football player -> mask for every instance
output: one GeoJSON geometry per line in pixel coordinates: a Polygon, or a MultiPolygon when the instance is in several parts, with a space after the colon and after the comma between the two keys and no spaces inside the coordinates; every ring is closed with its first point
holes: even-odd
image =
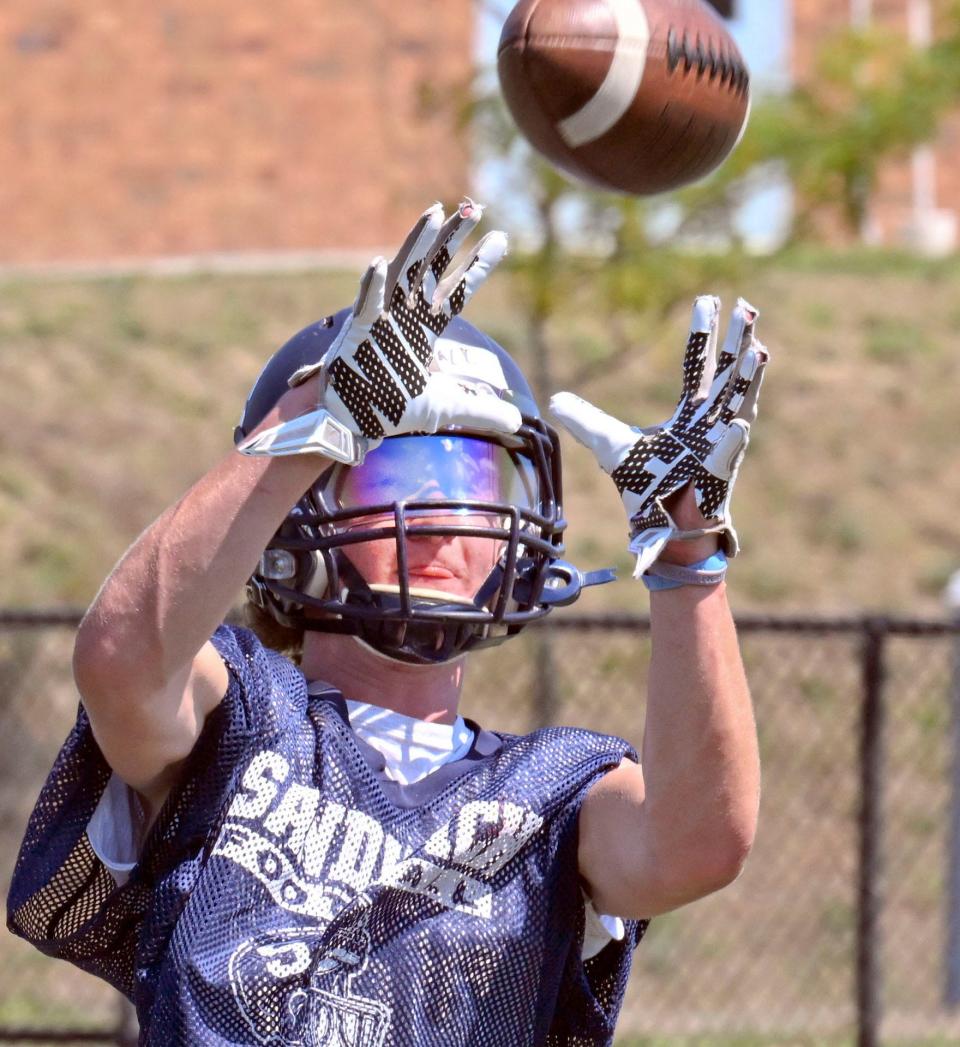
{"type": "Polygon", "coordinates": [[[754,338],[755,310],[741,301],[718,354],[719,301],[707,296],[696,301],[677,411],[662,425],[636,430],[565,392],[554,398],[552,412],[611,474],[627,510],[637,575],[650,587],[653,649],[641,760],[630,742],[580,729],[548,728],[522,737],[497,733],[458,715],[466,654],[506,640],[599,580],[564,562],[559,441],[508,353],[458,315],[507,248],[504,234],[493,232],[455,261],[482,210],[467,199],[448,220],[438,204],[423,215],[392,263],[376,259],[364,277],[354,306],[303,330],[273,356],[250,392],[232,450],[138,538],[107,579],[80,626],[74,656],[82,709],[39,799],[20,853],[9,897],[10,926],[40,948],[105,978],[136,1002],[144,1044],[489,1045],[610,1044],[634,949],[649,919],[720,888],[737,877],[755,834],[759,782],[756,731],[724,585],[726,559],[738,551],[729,500],[753,419],[767,353],[754,338]],[[245,581],[257,632],[221,623],[245,581]]]}

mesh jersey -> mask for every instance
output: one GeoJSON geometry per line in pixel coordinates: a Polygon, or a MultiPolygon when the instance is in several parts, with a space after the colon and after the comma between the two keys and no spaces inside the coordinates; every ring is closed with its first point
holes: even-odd
{"type": "Polygon", "coordinates": [[[470,753],[407,787],[382,775],[382,758],[348,729],[344,699],[337,692],[309,698],[300,671],[245,630],[222,626],[212,638],[230,670],[229,692],[210,717],[126,884],[119,888],[91,847],[84,831],[111,774],[82,711],[55,764],[28,825],[7,902],[10,930],[112,983],[137,1003],[142,1044],[263,1044],[314,1047],[550,1047],[610,1044],[642,922],[628,922],[626,936],[587,961],[580,958],[584,913],[577,867],[577,813],[588,786],[634,751],[622,740],[576,729],[550,728],[520,738],[477,729],[470,753]]]}

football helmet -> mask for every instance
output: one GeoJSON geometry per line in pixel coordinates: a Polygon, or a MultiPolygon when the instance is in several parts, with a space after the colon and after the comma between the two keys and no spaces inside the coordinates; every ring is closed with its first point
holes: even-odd
{"type": "MultiPolygon", "coordinates": [[[[292,509],[272,539],[248,583],[248,597],[286,627],[355,635],[383,654],[412,663],[444,662],[473,649],[502,642],[558,605],[574,602],[583,586],[613,580],[611,570],[584,574],[561,559],[563,529],[559,436],[541,417],[528,383],[506,350],[470,323],[456,316],[436,343],[431,369],[451,374],[468,391],[501,397],[519,408],[523,425],[512,435],[473,432],[453,426],[435,434],[389,436],[356,467],[332,462],[292,509]],[[439,567],[418,566],[419,551],[456,538],[468,539],[481,572],[472,574],[467,592],[439,567]],[[391,567],[390,578],[367,577],[368,551],[376,545],[391,567]]],[[[269,360],[250,393],[233,439],[239,444],[259,424],[287,388],[291,374],[322,359],[350,312],[347,308],[300,331],[269,360]]]]}

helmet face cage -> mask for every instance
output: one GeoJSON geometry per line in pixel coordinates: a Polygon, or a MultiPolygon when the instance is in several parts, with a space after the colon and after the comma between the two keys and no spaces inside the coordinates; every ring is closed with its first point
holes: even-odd
{"type": "Polygon", "coordinates": [[[382,652],[404,660],[423,662],[445,661],[471,649],[498,643],[549,612],[550,607],[539,600],[553,562],[563,554],[558,434],[539,419],[527,417],[517,435],[538,476],[538,505],[528,508],[505,502],[456,499],[403,500],[379,505],[345,508],[326,507],[317,490],[323,479],[299,502],[269,545],[265,560],[280,550],[288,555],[280,559],[285,577],[267,577],[261,568],[251,580],[251,596],[283,624],[310,630],[356,634],[382,652]],[[414,591],[409,577],[410,540],[419,537],[459,537],[488,539],[501,547],[495,564],[470,603],[460,599],[425,599],[414,591]],[[397,566],[396,593],[369,586],[349,558],[350,546],[393,540],[397,566]],[[469,520],[478,515],[496,522],[484,526],[469,520]]]}
{"type": "MultiPolygon", "coordinates": [[[[446,429],[436,436],[392,438],[398,440],[436,440],[446,434],[505,447],[514,460],[523,459],[536,478],[523,501],[476,500],[462,497],[402,498],[380,504],[340,505],[329,494],[344,466],[332,466],[293,508],[270,543],[248,585],[248,596],[281,624],[292,628],[356,635],[382,653],[406,661],[421,663],[445,662],[472,649],[499,643],[550,612],[551,604],[542,598],[554,565],[564,551],[559,441],[556,431],[541,419],[524,378],[502,348],[458,318],[464,340],[496,353],[509,377],[511,399],[521,410],[523,424],[516,434],[503,436],[446,429]],[[480,538],[496,543],[495,564],[470,600],[432,590],[426,595],[410,582],[411,540],[419,537],[480,538]],[[350,559],[350,547],[393,540],[397,571],[396,585],[371,585],[350,559]]],[[[247,403],[269,400],[257,385],[247,403]]],[[[237,435],[254,427],[246,413],[237,435]]],[[[308,328],[276,355],[302,342],[308,328]]]]}

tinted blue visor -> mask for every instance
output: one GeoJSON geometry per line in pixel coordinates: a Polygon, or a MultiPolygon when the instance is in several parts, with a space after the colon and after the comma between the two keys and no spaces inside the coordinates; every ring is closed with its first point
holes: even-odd
{"type": "Polygon", "coordinates": [[[536,469],[529,457],[494,442],[471,436],[442,434],[392,437],[368,454],[362,465],[335,468],[322,486],[324,502],[334,509],[364,509],[404,502],[438,500],[488,503],[538,511],[540,502],[536,469]]]}

